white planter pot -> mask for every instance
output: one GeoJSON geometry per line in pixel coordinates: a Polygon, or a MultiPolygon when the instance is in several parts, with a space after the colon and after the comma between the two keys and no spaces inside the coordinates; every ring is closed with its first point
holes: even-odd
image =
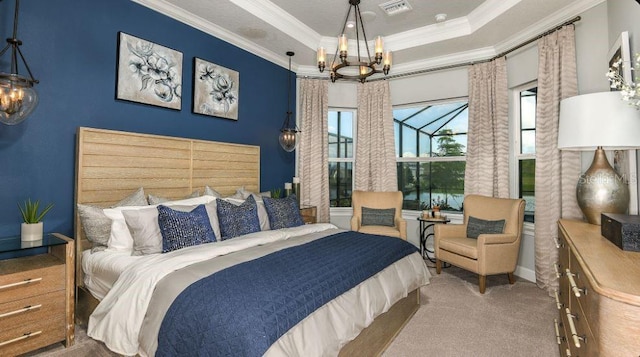
{"type": "Polygon", "coordinates": [[[21,241],[37,241],[43,239],[43,222],[39,222],[37,223],[31,223],[33,224],[26,223],[22,223],[21,228],[21,241]]]}

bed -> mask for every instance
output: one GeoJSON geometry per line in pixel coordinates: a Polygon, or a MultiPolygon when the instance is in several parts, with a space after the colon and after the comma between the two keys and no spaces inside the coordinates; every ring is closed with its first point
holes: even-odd
{"type": "MultiPolygon", "coordinates": [[[[322,223],[256,232],[220,242],[187,247],[164,254],[132,255],[126,251],[92,251],[76,208],[75,234],[77,243],[76,280],[77,293],[76,316],[78,324],[90,325],[89,335],[102,341],[115,352],[127,355],[175,355],[181,353],[178,345],[210,344],[207,348],[247,355],[380,355],[419,307],[419,288],[428,283],[430,275],[418,253],[402,241],[385,237],[353,237],[361,233],[345,231],[327,223],[322,223]],[[218,307],[230,299],[227,294],[235,290],[235,297],[257,285],[264,296],[245,298],[258,301],[252,308],[265,310],[263,301],[277,299],[299,288],[298,295],[285,301],[303,300],[305,294],[315,296],[304,305],[278,306],[279,310],[268,317],[272,324],[261,327],[271,337],[232,339],[258,324],[255,315],[218,307]],[[369,263],[365,250],[388,249],[392,246],[396,255],[375,270],[360,273],[360,278],[335,278],[356,264],[357,258],[367,262],[366,266],[377,265],[380,257],[369,263]],[[229,313],[225,321],[230,323],[215,331],[200,322],[199,316],[212,308],[216,316],[229,313]],[[336,259],[335,268],[343,270],[321,275],[306,270],[331,259],[336,259]],[[338,263],[351,260],[350,249],[361,251],[362,259],[353,255],[354,262],[339,268],[338,263]],[[253,281],[237,276],[253,276],[270,266],[266,276],[253,281]],[[197,300],[209,299],[221,303],[192,307],[197,300]],[[310,280],[319,280],[318,285],[329,284],[332,288],[310,287],[310,280]],[[228,329],[229,342],[217,342],[228,329]],[[265,282],[271,278],[282,286],[272,287],[265,282]],[[293,268],[278,268],[280,264],[292,264],[293,268]],[[312,259],[325,251],[323,259],[312,259]],[[350,279],[353,285],[339,286],[350,279]],[[301,287],[290,285],[300,279],[301,287]]],[[[211,187],[223,197],[236,195],[240,186],[247,192],[260,192],[260,147],[253,146],[79,127],[77,135],[76,171],[76,204],[110,207],[142,187],[147,194],[176,200],[211,187]]],[[[206,200],[207,210],[213,200],[201,196],[193,201],[206,200]]]]}

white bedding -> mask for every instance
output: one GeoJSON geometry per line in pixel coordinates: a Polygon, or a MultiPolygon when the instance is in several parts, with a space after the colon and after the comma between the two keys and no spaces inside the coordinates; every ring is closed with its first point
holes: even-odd
{"type": "Polygon", "coordinates": [[[105,295],[110,291],[120,275],[125,271],[128,266],[143,258],[142,256],[132,256],[130,252],[118,252],[100,251],[92,253],[89,248],[82,253],[82,268],[84,272],[84,285],[95,298],[99,300],[104,299],[105,295]]]}
{"type": "MultiPolygon", "coordinates": [[[[257,232],[230,240],[185,248],[168,253],[133,257],[135,260],[115,256],[107,259],[99,267],[93,266],[94,271],[114,273],[117,268],[127,265],[109,293],[103,299],[89,319],[88,334],[92,338],[103,341],[112,351],[126,355],[148,355],[147,351],[140,345],[140,331],[155,286],[164,276],[183,267],[215,257],[262,245],[312,233],[325,231],[338,230],[333,224],[315,224],[278,230],[257,232]]],[[[412,290],[428,283],[430,275],[418,253],[406,257],[318,310],[323,311],[312,315],[294,327],[266,352],[270,355],[279,355],[305,348],[305,354],[314,355],[327,354],[325,341],[339,341],[332,351],[353,338],[377,316],[386,311],[396,302],[412,290]],[[342,322],[344,311],[357,315],[355,323],[346,324],[342,322]],[[327,336],[313,335],[317,324],[324,326],[332,326],[331,331],[322,330],[327,336]],[[352,311],[354,305],[363,307],[362,311],[352,311]]],[[[95,286],[99,280],[93,278],[95,274],[89,274],[95,286]]],[[[110,279],[104,278],[102,284],[110,279]]]]}

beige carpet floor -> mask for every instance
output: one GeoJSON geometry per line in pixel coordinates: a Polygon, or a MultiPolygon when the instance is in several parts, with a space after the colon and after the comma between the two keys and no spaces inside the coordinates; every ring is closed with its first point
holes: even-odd
{"type": "MultiPolygon", "coordinates": [[[[514,285],[509,285],[506,275],[488,277],[485,295],[478,294],[477,276],[455,267],[443,269],[441,276],[434,274],[430,284],[422,289],[421,298],[421,307],[385,352],[383,357],[422,356],[455,357],[459,356],[488,357],[514,356],[525,357],[535,357],[558,356],[558,349],[555,340],[553,320],[558,314],[554,301],[544,291],[539,289],[532,283],[518,279],[514,285]]],[[[29,356],[44,356],[51,357],[64,356],[81,357],[90,356],[103,357],[118,356],[105,348],[103,344],[87,337],[84,329],[76,327],[76,343],[66,350],[62,345],[55,345],[30,353],[29,356]]]]}

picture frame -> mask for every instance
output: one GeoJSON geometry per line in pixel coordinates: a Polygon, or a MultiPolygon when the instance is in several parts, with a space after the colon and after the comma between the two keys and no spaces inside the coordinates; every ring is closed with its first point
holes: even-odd
{"type": "Polygon", "coordinates": [[[193,98],[192,113],[234,120],[238,120],[239,98],[240,81],[238,72],[205,60],[194,56],[193,98]]]}
{"type": "Polygon", "coordinates": [[[177,110],[181,110],[183,56],[182,52],[146,40],[123,32],[118,32],[118,50],[116,82],[116,99],[156,106],[177,110]]]}
{"type": "MultiPolygon", "coordinates": [[[[621,177],[623,181],[629,185],[630,197],[629,210],[629,214],[638,214],[638,187],[636,182],[637,176],[637,154],[636,150],[613,150],[613,165],[614,169],[621,177]]],[[[617,63],[617,68],[618,72],[627,83],[632,80],[632,69],[629,35],[628,31],[623,31],[614,43],[608,54],[609,62],[609,68],[611,68],[617,63]]],[[[614,87],[610,91],[618,91],[614,87]]]]}

